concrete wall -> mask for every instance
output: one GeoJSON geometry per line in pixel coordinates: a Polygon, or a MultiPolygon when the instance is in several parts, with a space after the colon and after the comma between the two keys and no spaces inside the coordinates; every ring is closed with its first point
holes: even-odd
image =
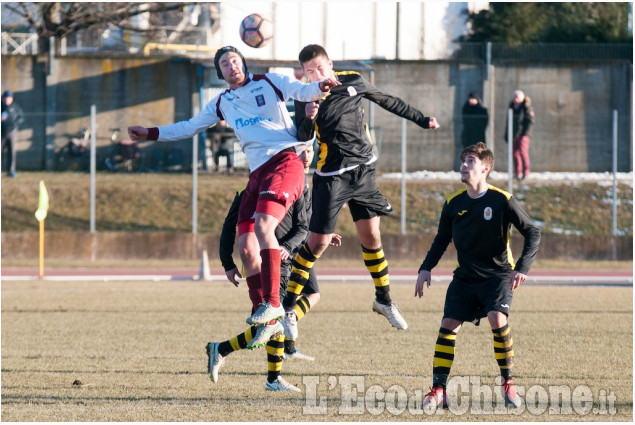
{"type": "MultiPolygon", "coordinates": [[[[402,98],[428,115],[437,117],[441,128],[433,132],[422,130],[409,122],[407,126],[408,147],[407,170],[436,170],[457,169],[456,157],[460,151],[461,109],[470,91],[479,92],[490,114],[489,145],[493,142],[497,170],[507,170],[507,144],[503,137],[506,131],[506,111],[514,90],[521,89],[532,99],[535,111],[535,121],[530,149],[532,171],[584,171],[599,172],[610,171],[612,166],[612,109],[617,109],[619,118],[618,137],[618,171],[632,171],[632,65],[628,64],[500,64],[491,68],[490,80],[486,80],[485,66],[444,62],[405,62],[396,67],[389,62],[372,63],[375,70],[375,85],[384,91],[402,98]]],[[[400,170],[401,119],[377,107],[375,126],[383,127],[380,165],[383,171],[400,170]]]]}
{"type": "MultiPolygon", "coordinates": [[[[198,259],[203,249],[207,250],[210,258],[218,259],[218,235],[206,234],[147,232],[100,232],[93,235],[87,232],[48,232],[45,237],[45,255],[48,260],[61,259],[105,260],[128,259],[198,259]]],[[[537,258],[560,260],[632,260],[633,255],[632,237],[626,236],[613,237],[582,236],[546,234],[542,238],[537,258]]],[[[411,260],[417,267],[425,256],[432,242],[434,235],[382,235],[382,243],[388,259],[411,260]]],[[[1,232],[2,259],[32,259],[36,265],[38,256],[38,232],[1,232]]],[[[356,236],[345,236],[342,244],[350,249],[328,249],[322,257],[328,259],[359,260],[361,265],[361,250],[356,236]]],[[[514,235],[511,241],[512,251],[516,259],[521,255],[523,239],[520,235],[514,235]]],[[[450,246],[442,259],[456,261],[456,250],[450,246]]]]}
{"type": "MultiPolygon", "coordinates": [[[[612,111],[617,108],[619,115],[619,171],[632,171],[632,64],[622,63],[503,63],[490,67],[490,80],[483,65],[443,61],[375,61],[369,63],[374,69],[375,84],[382,90],[402,98],[428,115],[436,116],[442,127],[436,131],[423,130],[411,123],[407,124],[408,149],[407,166],[409,171],[428,169],[434,171],[456,169],[460,142],[461,122],[460,111],[469,91],[479,91],[490,111],[490,144],[495,150],[497,170],[507,168],[507,146],[504,140],[506,108],[515,88],[523,89],[533,100],[536,119],[530,151],[533,171],[610,171],[612,164],[612,111]]],[[[56,58],[49,76],[47,63],[36,57],[2,56],[2,89],[11,89],[27,114],[27,120],[19,134],[18,170],[53,169],[55,152],[66,143],[68,136],[89,125],[90,104],[96,104],[98,113],[97,143],[100,157],[108,150],[110,129],[135,124],[150,126],[162,125],[189,118],[198,107],[199,77],[206,83],[214,69],[202,70],[198,64],[179,59],[99,58],[56,58]]],[[[379,169],[384,172],[400,170],[401,119],[373,105],[375,125],[381,132],[379,169]]],[[[158,144],[148,145],[143,149],[164,151],[173,146],[182,151],[184,169],[191,164],[191,140],[170,145],[158,144]]]]}

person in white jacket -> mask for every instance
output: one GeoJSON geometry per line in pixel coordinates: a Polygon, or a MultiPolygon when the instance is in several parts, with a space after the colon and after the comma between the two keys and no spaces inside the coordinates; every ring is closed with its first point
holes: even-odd
{"type": "MultiPolygon", "coordinates": [[[[128,131],[131,140],[149,140],[172,141],[190,138],[224,119],[233,128],[247,159],[250,170],[249,180],[239,208],[238,224],[239,238],[239,252],[243,258],[260,257],[259,267],[245,271],[249,289],[262,292],[262,302],[254,314],[247,319],[247,323],[259,327],[251,345],[256,346],[283,331],[279,320],[284,316],[284,310],[280,304],[279,284],[281,263],[279,245],[275,235],[275,230],[289,208],[301,195],[304,184],[304,165],[297,153],[304,151],[307,141],[298,141],[295,125],[285,106],[285,101],[290,98],[302,101],[311,101],[320,99],[333,87],[341,84],[331,77],[309,85],[282,75],[270,73],[259,75],[249,73],[243,56],[235,47],[227,46],[216,51],[214,62],[219,78],[226,80],[230,88],[211,100],[198,115],[188,120],[169,125],[149,128],[138,126],[129,126],[128,131]]],[[[287,382],[267,382],[267,389],[280,390],[287,382]]]]}

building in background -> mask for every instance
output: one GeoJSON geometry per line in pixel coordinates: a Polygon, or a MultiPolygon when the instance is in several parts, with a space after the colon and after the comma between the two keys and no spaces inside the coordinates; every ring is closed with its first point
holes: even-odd
{"type": "MultiPolygon", "coordinates": [[[[449,58],[456,47],[454,40],[467,33],[467,13],[488,8],[489,2],[479,0],[467,2],[428,1],[386,2],[333,1],[327,2],[238,2],[230,1],[184,5],[183,9],[159,14],[142,13],[131,18],[127,29],[113,26],[90,28],[60,39],[57,54],[123,52],[131,54],[143,54],[194,52],[204,56],[221,46],[229,44],[241,47],[247,58],[280,61],[297,60],[297,54],[306,44],[315,43],[323,45],[334,60],[363,60],[378,59],[433,60],[449,58]],[[244,17],[256,11],[274,22],[274,37],[270,44],[260,49],[251,48],[243,44],[239,37],[239,25],[244,17]],[[142,30],[131,32],[130,27],[142,30]]],[[[2,8],[3,54],[11,54],[27,40],[33,43],[28,52],[32,54],[37,47],[37,37],[33,38],[29,26],[7,7],[10,3],[3,3],[2,8]]],[[[18,53],[27,52],[22,47],[18,53]]]]}
{"type": "Polygon", "coordinates": [[[220,28],[214,35],[214,41],[220,45],[229,44],[243,47],[245,56],[257,59],[296,60],[297,54],[303,46],[313,43],[324,45],[333,60],[400,59],[412,60],[421,59],[431,60],[449,58],[454,49],[454,40],[467,32],[467,13],[487,8],[489,3],[484,1],[459,2],[384,2],[335,1],[331,2],[220,2],[220,28]],[[275,31],[272,43],[260,49],[254,49],[243,45],[239,37],[238,30],[242,17],[257,11],[274,22],[275,31]]]}

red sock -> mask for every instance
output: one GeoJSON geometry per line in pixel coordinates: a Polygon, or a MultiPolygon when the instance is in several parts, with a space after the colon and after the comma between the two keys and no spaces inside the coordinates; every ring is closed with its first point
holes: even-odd
{"type": "Polygon", "coordinates": [[[264,300],[269,303],[274,307],[279,307],[280,303],[280,268],[281,262],[279,249],[264,249],[260,251],[262,261],[261,266],[261,282],[264,300]]]}
{"type": "Polygon", "coordinates": [[[259,273],[252,276],[247,277],[246,280],[247,283],[249,296],[253,306],[254,311],[258,309],[259,304],[261,303],[263,299],[261,283],[261,274],[259,273]]]}

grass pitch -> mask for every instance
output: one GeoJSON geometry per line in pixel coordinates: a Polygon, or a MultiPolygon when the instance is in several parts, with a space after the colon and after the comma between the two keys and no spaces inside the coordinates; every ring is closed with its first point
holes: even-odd
{"type": "Polygon", "coordinates": [[[216,385],[207,378],[205,344],[209,341],[222,341],[243,331],[250,307],[244,282],[238,289],[228,283],[180,281],[166,282],[86,282],[6,281],[2,283],[2,421],[278,421],[633,421],[633,287],[553,286],[523,286],[516,292],[510,323],[515,344],[515,383],[535,395],[554,387],[575,391],[589,389],[592,401],[567,410],[551,399],[530,404],[520,413],[485,409],[498,369],[493,354],[491,330],[485,322],[479,328],[467,323],[459,334],[452,375],[480,379],[483,409],[470,391],[459,398],[469,407],[462,413],[447,411],[430,417],[416,409],[430,384],[434,346],[442,312],[446,284],[435,284],[422,300],[413,298],[414,284],[392,284],[392,295],[411,327],[406,331],[394,331],[385,319],[371,311],[373,291],[371,283],[321,283],[322,301],[300,323],[299,349],[316,357],[315,362],[284,361],[283,377],[303,389],[303,393],[274,393],[265,391],[266,357],[264,349],[238,352],[228,356],[216,385]]]}

